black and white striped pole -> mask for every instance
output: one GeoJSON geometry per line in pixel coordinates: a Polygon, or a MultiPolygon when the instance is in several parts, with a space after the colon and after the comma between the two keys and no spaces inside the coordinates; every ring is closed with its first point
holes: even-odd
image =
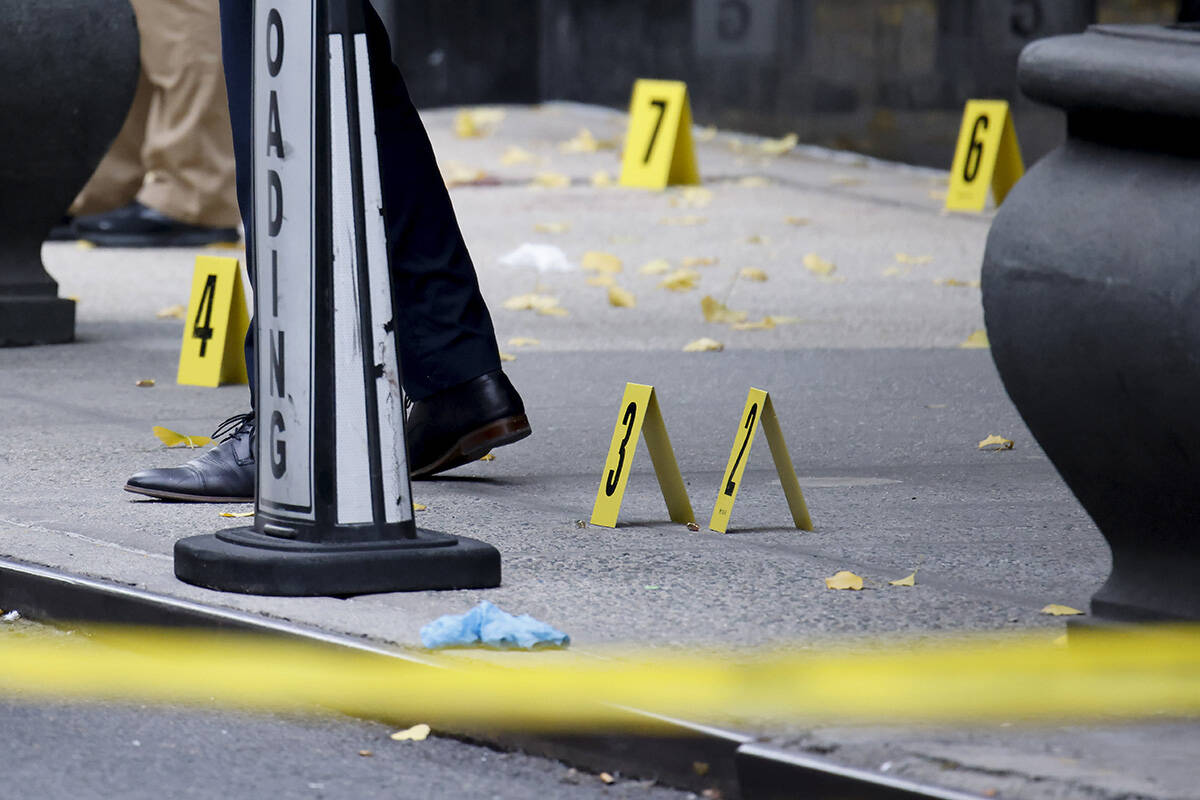
{"type": "Polygon", "coordinates": [[[363,0],[256,0],[254,14],[253,95],[254,242],[256,326],[257,499],[254,525],[182,539],[175,546],[175,573],[182,581],[218,590],[271,595],[336,595],[426,589],[482,588],[500,585],[500,555],[493,546],[471,539],[422,530],[415,526],[405,440],[405,417],[385,231],[363,0]]]}

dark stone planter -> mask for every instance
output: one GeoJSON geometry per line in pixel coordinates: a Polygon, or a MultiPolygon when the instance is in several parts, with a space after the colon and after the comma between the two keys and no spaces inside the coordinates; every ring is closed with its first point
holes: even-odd
{"type": "Polygon", "coordinates": [[[136,87],[139,66],[137,30],[129,0],[18,0],[0,5],[0,28],[6,37],[0,51],[0,346],[72,341],[74,334],[74,302],[57,297],[58,285],[44,270],[40,254],[42,243],[96,167],[122,125],[136,87]]]}
{"type": "Polygon", "coordinates": [[[1008,392],[1036,438],[1107,539],[1113,554],[1113,573],[1091,601],[1094,617],[1113,621],[1200,620],[1200,222],[1200,30],[1151,26],[1100,27],[1079,35],[1048,39],[1028,46],[1021,56],[1018,81],[1027,95],[1068,112],[1068,142],[1038,162],[1012,192],[998,212],[989,237],[983,268],[983,300],[993,356],[1008,392]]]}

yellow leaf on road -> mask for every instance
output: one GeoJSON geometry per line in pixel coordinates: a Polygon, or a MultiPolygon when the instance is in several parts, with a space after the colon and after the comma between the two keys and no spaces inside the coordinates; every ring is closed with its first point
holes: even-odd
{"type": "Polygon", "coordinates": [[[863,589],[863,580],[860,576],[848,571],[839,571],[834,576],[825,578],[826,588],[840,590],[851,590],[858,591],[863,589]]]}
{"type": "Polygon", "coordinates": [[[567,222],[543,222],[535,224],[534,228],[536,232],[554,234],[559,234],[568,232],[572,226],[567,222]]]}
{"type": "Polygon", "coordinates": [[[1042,609],[1040,613],[1056,616],[1079,615],[1083,615],[1084,612],[1068,606],[1057,604],[1048,604],[1042,609]]]}
{"type": "Polygon", "coordinates": [[[970,334],[958,347],[965,349],[981,349],[990,347],[988,336],[985,330],[979,329],[970,334]]]}
{"type": "Polygon", "coordinates": [[[529,337],[513,337],[508,340],[508,345],[515,348],[528,347],[532,347],[540,345],[540,340],[529,337]]]}
{"type": "Polygon", "coordinates": [[[701,208],[707,206],[712,201],[713,193],[711,190],[701,187],[686,187],[671,198],[670,204],[675,207],[686,207],[701,208]]]}
{"type": "Polygon", "coordinates": [[[881,271],[881,275],[885,277],[895,277],[909,274],[909,269],[894,266],[890,266],[881,271]]]}
{"type": "Polygon", "coordinates": [[[478,138],[490,135],[504,118],[506,113],[501,109],[487,108],[461,109],[455,116],[454,129],[457,136],[461,138],[478,138]]]}
{"type": "Polygon", "coordinates": [[[896,252],[895,259],[899,264],[916,265],[923,265],[932,262],[933,257],[929,255],[924,255],[916,256],[901,252],[896,252]]]}
{"type": "Polygon", "coordinates": [[[448,161],[439,165],[445,185],[450,188],[463,185],[478,184],[489,180],[488,174],[483,170],[454,161],[448,161]]]}
{"type": "Polygon", "coordinates": [[[516,360],[516,356],[502,351],[499,351],[499,358],[501,362],[512,362],[516,360]]]}
{"type": "Polygon", "coordinates": [[[623,264],[620,258],[610,253],[599,251],[586,251],[581,261],[581,265],[584,270],[605,274],[617,274],[623,272],[623,264]]]}
{"type": "Polygon", "coordinates": [[[662,280],[658,283],[658,287],[674,291],[687,291],[696,288],[700,280],[701,276],[699,272],[688,268],[680,268],[664,276],[662,280]]]}
{"type": "Polygon", "coordinates": [[[559,151],[569,154],[578,153],[592,153],[602,150],[616,148],[617,142],[613,140],[597,140],[588,128],[581,128],[575,137],[560,144],[559,151]]]}
{"type": "Polygon", "coordinates": [[[510,310],[540,310],[557,306],[559,302],[557,297],[550,295],[535,293],[512,296],[503,302],[503,308],[510,310]]]}
{"type": "Polygon", "coordinates": [[[904,587],[911,587],[915,586],[916,571],[905,578],[889,581],[889,584],[893,586],[904,587]]]}
{"type": "Polygon", "coordinates": [[[212,439],[206,436],[189,436],[181,434],[161,426],[154,426],[152,430],[155,436],[161,440],[168,447],[185,446],[189,448],[202,447],[211,443],[212,439]]]}
{"type": "Polygon", "coordinates": [[[186,308],[182,305],[172,305],[159,310],[156,314],[157,319],[184,319],[186,314],[186,308]]]}
{"type": "Polygon", "coordinates": [[[570,183],[570,178],[566,175],[560,173],[550,172],[540,172],[535,174],[530,184],[530,188],[556,189],[569,187],[570,183]]]}
{"type": "Polygon", "coordinates": [[[1014,441],[995,434],[989,436],[980,442],[977,449],[986,450],[1011,450],[1014,446],[1014,441]]]}
{"type": "Polygon", "coordinates": [[[606,171],[601,170],[593,173],[591,177],[591,184],[595,187],[605,188],[613,186],[615,182],[611,174],[606,171]]]}
{"type": "Polygon", "coordinates": [[[390,738],[395,741],[423,741],[427,739],[431,732],[430,726],[426,724],[419,724],[405,730],[395,732],[390,735],[390,738]]]}
{"type": "Polygon", "coordinates": [[[532,153],[518,146],[510,146],[501,157],[501,163],[507,166],[529,163],[537,160],[537,157],[532,153]]]}
{"type": "Polygon", "coordinates": [[[608,287],[608,301],[611,306],[621,308],[631,308],[636,306],[636,300],[634,294],[630,291],[614,284],[613,286],[608,287]]]}
{"type": "Polygon", "coordinates": [[[738,277],[745,280],[756,282],[765,282],[769,279],[767,273],[761,269],[755,268],[743,268],[738,272],[738,277]]]}
{"type": "Polygon", "coordinates": [[[813,253],[808,253],[803,258],[803,264],[807,270],[816,275],[823,277],[831,277],[836,270],[836,265],[832,262],[826,260],[813,253]]]}
{"type": "Polygon", "coordinates": [[[706,337],[694,340],[685,345],[683,349],[684,352],[718,352],[724,350],[724,345],[716,340],[706,337]]]}
{"type": "Polygon", "coordinates": [[[936,285],[950,287],[975,288],[980,288],[980,281],[976,280],[968,281],[964,281],[954,278],[939,278],[932,281],[936,285]]]}
{"type": "Polygon", "coordinates": [[[413,507],[414,511],[425,511],[428,507],[424,504],[413,502],[413,507]]]}
{"type": "Polygon", "coordinates": [[[745,311],[734,311],[711,296],[706,295],[701,302],[702,312],[707,322],[725,324],[736,324],[745,321],[748,315],[745,311]]]}
{"type": "Polygon", "coordinates": [[[681,262],[681,266],[686,267],[709,266],[714,265],[718,263],[718,259],[714,257],[686,257],[681,262]]]}
{"type": "Polygon", "coordinates": [[[255,511],[249,511],[247,512],[221,512],[219,516],[226,518],[247,518],[255,516],[255,511]]]}
{"type": "Polygon", "coordinates": [[[662,275],[670,272],[671,268],[669,261],[662,259],[655,259],[645,264],[638,270],[639,274],[646,275],[662,275]]]}
{"type": "Polygon", "coordinates": [[[785,222],[790,225],[799,227],[810,225],[810,221],[807,217],[790,216],[785,218],[785,222]]]}
{"type": "Polygon", "coordinates": [[[153,379],[141,379],[136,382],[135,386],[139,388],[148,388],[156,386],[156,381],[153,379]]]}
{"type": "Polygon", "coordinates": [[[776,327],[776,323],[772,317],[768,316],[757,322],[747,322],[737,323],[733,325],[733,329],[738,331],[761,330],[769,330],[776,327]]]}
{"type": "Polygon", "coordinates": [[[480,458],[479,460],[485,462],[491,462],[496,460],[496,456],[492,453],[489,452],[480,458]]]}
{"type": "Polygon", "coordinates": [[[760,145],[760,150],[765,154],[775,156],[782,155],[793,150],[797,145],[799,140],[797,133],[790,133],[783,137],[778,139],[770,139],[763,141],[760,145]]]}

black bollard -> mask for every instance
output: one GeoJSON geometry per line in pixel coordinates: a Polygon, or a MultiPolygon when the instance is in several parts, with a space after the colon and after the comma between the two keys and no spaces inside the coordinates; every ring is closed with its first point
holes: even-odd
{"type": "Polygon", "coordinates": [[[500,584],[500,553],[486,543],[415,528],[407,457],[396,326],[392,306],[362,0],[323,0],[302,4],[257,0],[254,13],[254,260],[256,265],[257,489],[255,525],[181,540],[175,546],[175,570],[180,580],[218,590],[271,595],[345,595],[403,590],[485,588],[500,584]]]}
{"type": "Polygon", "coordinates": [[[1019,81],[1027,95],[1067,111],[1068,140],[1029,171],[997,212],[988,240],[983,269],[983,301],[994,360],[1012,399],[1040,444],[1108,541],[1113,555],[1112,575],[1092,599],[1093,616],[1112,621],[1200,620],[1200,224],[1200,31],[1189,27],[1095,26],[1083,34],[1039,41],[1027,47],[1020,58],[1019,81]]]}
{"type": "Polygon", "coordinates": [[[52,227],[58,223],[119,132],[134,96],[139,72],[138,33],[129,0],[11,0],[0,5],[0,28],[5,34],[0,51],[0,346],[68,342],[74,338],[75,303],[58,297],[58,284],[44,271],[40,249],[52,227]]]}

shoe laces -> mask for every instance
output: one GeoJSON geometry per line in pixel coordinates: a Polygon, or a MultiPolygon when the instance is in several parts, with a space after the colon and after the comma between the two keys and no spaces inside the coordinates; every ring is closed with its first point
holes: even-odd
{"type": "Polygon", "coordinates": [[[251,411],[233,416],[220,423],[212,435],[213,441],[219,443],[253,433],[254,427],[255,413],[251,411]]]}

